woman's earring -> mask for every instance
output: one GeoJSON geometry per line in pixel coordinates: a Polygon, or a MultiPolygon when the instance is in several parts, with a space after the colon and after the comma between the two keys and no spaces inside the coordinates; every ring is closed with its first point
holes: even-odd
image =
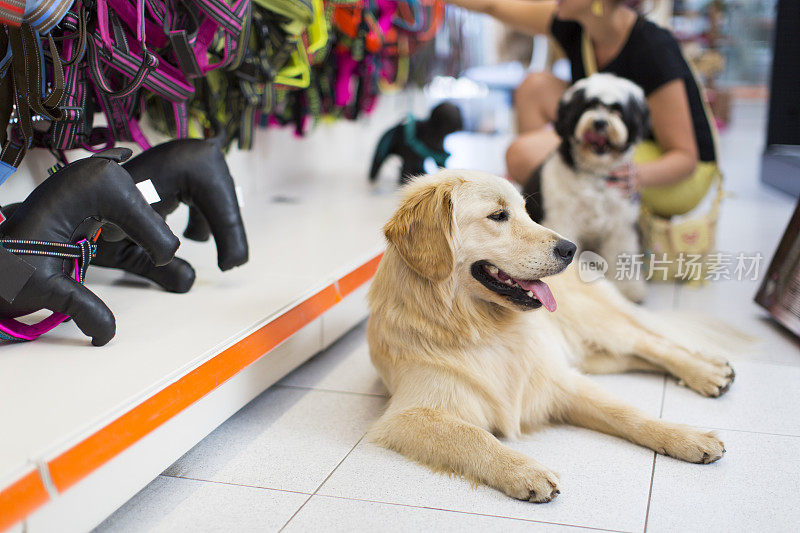
{"type": "Polygon", "coordinates": [[[591,5],[591,10],[594,15],[601,18],[604,14],[604,6],[602,0],[594,0],[591,5]]]}

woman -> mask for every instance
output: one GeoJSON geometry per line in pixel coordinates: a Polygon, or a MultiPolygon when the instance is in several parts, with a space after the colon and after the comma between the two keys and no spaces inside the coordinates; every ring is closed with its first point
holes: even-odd
{"type": "MultiPolygon", "coordinates": [[[[650,108],[654,143],[647,143],[638,150],[634,164],[615,171],[617,186],[641,191],[643,203],[658,215],[667,216],[688,212],[702,200],[716,175],[714,135],[704,105],[700,89],[680,51],[679,45],[671,33],[640,16],[620,0],[563,0],[557,1],[505,0],[448,0],[453,4],[475,11],[488,14],[524,32],[550,35],[561,45],[571,63],[573,81],[587,76],[587,68],[612,73],[635,82],[644,89],[650,108]]],[[[520,136],[509,147],[506,155],[508,172],[511,178],[524,186],[531,174],[559,144],[560,140],[549,125],[555,118],[559,100],[568,85],[549,73],[534,73],[525,79],[514,95],[520,136]]]]}

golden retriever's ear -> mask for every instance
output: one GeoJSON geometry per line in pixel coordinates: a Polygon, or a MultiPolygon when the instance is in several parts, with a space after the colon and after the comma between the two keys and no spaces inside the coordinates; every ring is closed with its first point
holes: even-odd
{"type": "Polygon", "coordinates": [[[454,264],[453,252],[451,246],[453,223],[452,184],[439,184],[423,188],[406,198],[394,215],[384,227],[384,234],[389,243],[395,246],[403,259],[413,270],[423,277],[433,281],[442,281],[448,278],[452,272],[454,264]]]}

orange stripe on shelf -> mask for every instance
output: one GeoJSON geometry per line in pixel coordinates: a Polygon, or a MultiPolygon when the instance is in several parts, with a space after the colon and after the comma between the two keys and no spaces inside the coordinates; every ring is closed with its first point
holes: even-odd
{"type": "Polygon", "coordinates": [[[50,474],[57,489],[62,493],[145,436],[216,388],[328,310],[372,277],[383,254],[379,255],[340,279],[338,292],[334,285],[330,285],[211,359],[174,383],[168,386],[49,462],[50,474]]]}
{"type": "Polygon", "coordinates": [[[48,463],[55,488],[63,492],[130,446],[213,390],[316,318],[341,300],[332,284],[213,358],[182,378],[157,393],[48,463]]]}
{"type": "Polygon", "coordinates": [[[34,470],[30,472],[11,485],[0,491],[0,531],[4,531],[22,520],[49,499],[47,492],[38,472],[34,470]]]}
{"type": "Polygon", "coordinates": [[[338,285],[341,296],[345,297],[372,278],[375,274],[379,263],[384,253],[377,254],[377,256],[340,279],[338,285]]]}

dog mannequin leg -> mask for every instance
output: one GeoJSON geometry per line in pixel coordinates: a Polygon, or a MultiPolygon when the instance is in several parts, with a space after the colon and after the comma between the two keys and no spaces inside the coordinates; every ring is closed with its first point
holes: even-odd
{"type": "Polygon", "coordinates": [[[189,216],[186,228],[183,235],[189,239],[200,242],[205,242],[211,237],[211,230],[208,221],[200,210],[193,205],[189,205],[189,216]]]}
{"type": "Polygon", "coordinates": [[[568,423],[621,437],[665,455],[693,463],[711,463],[721,458],[724,452],[724,445],[712,432],[705,432],[689,426],[652,418],[619,400],[584,376],[575,374],[570,384],[572,388],[568,391],[569,399],[563,411],[562,420],[568,423]]]}
{"type": "Polygon", "coordinates": [[[132,241],[126,238],[117,242],[109,242],[101,241],[94,258],[92,264],[101,267],[120,269],[151,280],[169,292],[186,293],[191,289],[196,277],[195,272],[191,265],[183,259],[176,257],[166,265],[160,266],[154,265],[142,248],[132,241]]]}
{"type": "Polygon", "coordinates": [[[369,182],[376,182],[378,174],[383,164],[388,156],[396,153],[396,149],[398,141],[401,137],[402,131],[400,126],[396,126],[386,131],[382,136],[375,151],[369,173],[369,182]]]}
{"type": "Polygon", "coordinates": [[[497,438],[487,431],[464,421],[442,410],[424,407],[413,407],[402,410],[390,410],[380,418],[371,431],[371,439],[378,444],[398,452],[437,471],[451,472],[495,488],[514,498],[539,503],[549,502],[559,493],[557,477],[548,469],[530,458],[503,445],[497,438]]]}
{"type": "Polygon", "coordinates": [[[423,158],[413,153],[403,153],[403,162],[401,168],[400,184],[402,185],[407,183],[413,178],[425,174],[424,162],[423,158]]]}
{"type": "Polygon", "coordinates": [[[81,331],[86,335],[92,338],[92,344],[96,346],[102,346],[106,344],[114,337],[116,329],[115,317],[111,311],[101,299],[84,286],[74,280],[64,276],[52,276],[47,283],[46,292],[48,296],[47,301],[42,304],[53,311],[70,316],[81,331]]]}

